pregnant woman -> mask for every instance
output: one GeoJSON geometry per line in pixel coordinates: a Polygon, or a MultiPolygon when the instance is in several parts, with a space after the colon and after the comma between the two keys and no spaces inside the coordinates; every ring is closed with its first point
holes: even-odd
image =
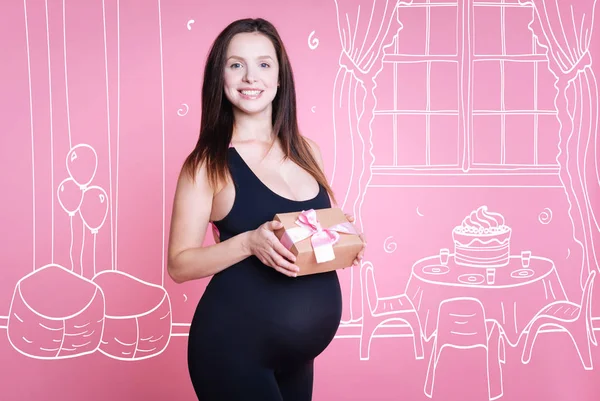
{"type": "MultiPolygon", "coordinates": [[[[172,279],[179,283],[212,276],[194,314],[189,333],[188,364],[191,381],[200,401],[227,401],[250,400],[273,401],[308,401],[312,399],[314,359],[323,352],[333,339],[340,322],[342,307],[340,287],[336,271],[297,277],[299,269],[291,252],[281,245],[274,233],[281,226],[273,220],[274,214],[330,207],[333,194],[323,172],[323,164],[318,146],[300,134],[297,123],[295,90],[292,70],[283,44],[274,26],[263,19],[246,19],[233,22],[220,33],[211,47],[204,73],[202,95],[202,118],[198,142],[184,163],[176,188],[170,232],[168,271],[172,279]],[[212,222],[221,236],[215,245],[202,247],[207,225],[212,222]]],[[[354,263],[362,259],[363,249],[354,263]]]]}

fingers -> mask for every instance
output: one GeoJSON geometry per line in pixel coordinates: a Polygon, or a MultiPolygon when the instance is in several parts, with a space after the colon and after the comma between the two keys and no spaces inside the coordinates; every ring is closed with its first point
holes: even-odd
{"type": "Polygon", "coordinates": [[[277,240],[272,243],[273,248],[277,253],[285,258],[289,261],[293,262],[297,261],[295,256],[290,250],[283,246],[280,241],[276,239],[277,240]]]}
{"type": "Polygon", "coordinates": [[[296,277],[299,270],[298,267],[286,261],[280,256],[274,253],[265,253],[258,257],[261,262],[277,271],[290,277],[296,277]]]}
{"type": "Polygon", "coordinates": [[[363,242],[363,245],[361,249],[357,255],[353,263],[353,266],[359,266],[362,261],[364,257],[364,253],[366,248],[366,239],[363,232],[363,234],[359,234],[359,239],[360,237],[363,242]]]}
{"type": "Polygon", "coordinates": [[[282,223],[279,221],[274,220],[266,223],[266,228],[271,231],[277,230],[283,228],[283,223],[282,223]]]}
{"type": "Polygon", "coordinates": [[[273,263],[272,267],[281,272],[289,276],[296,277],[300,269],[296,265],[289,262],[276,252],[273,250],[271,255],[271,259],[273,263]]]}
{"type": "Polygon", "coordinates": [[[263,224],[264,231],[260,234],[261,239],[260,252],[261,257],[259,259],[265,264],[273,268],[277,271],[291,277],[296,277],[299,271],[299,267],[293,263],[297,260],[295,256],[290,250],[283,246],[273,231],[284,227],[282,223],[274,220],[263,224]]]}

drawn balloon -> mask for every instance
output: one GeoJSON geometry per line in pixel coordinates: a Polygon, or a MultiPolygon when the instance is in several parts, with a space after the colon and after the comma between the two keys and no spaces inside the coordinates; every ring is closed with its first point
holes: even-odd
{"type": "Polygon", "coordinates": [[[85,188],[90,184],[94,177],[96,172],[98,160],[97,161],[97,156],[94,150],[91,146],[84,144],[79,144],[72,148],[68,153],[66,159],[66,167],[69,174],[73,179],[81,188],[85,188]]]}
{"type": "Polygon", "coordinates": [[[84,191],[82,204],[79,209],[80,216],[86,227],[90,230],[92,234],[96,234],[105,222],[108,212],[108,198],[106,192],[101,187],[95,186],[90,186],[84,191]]]}
{"type": "Polygon", "coordinates": [[[57,192],[57,198],[59,203],[65,212],[67,212],[70,217],[74,216],[80,208],[83,198],[83,192],[79,186],[74,180],[73,178],[66,178],[58,185],[57,192]]]}

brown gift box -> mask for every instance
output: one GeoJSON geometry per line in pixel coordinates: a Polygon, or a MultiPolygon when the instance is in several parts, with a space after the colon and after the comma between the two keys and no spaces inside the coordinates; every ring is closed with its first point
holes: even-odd
{"type": "MultiPolygon", "coordinates": [[[[290,249],[292,253],[296,256],[296,264],[300,269],[298,276],[320,273],[348,267],[352,266],[354,260],[363,247],[363,240],[356,234],[351,234],[340,232],[338,242],[333,245],[334,259],[329,261],[318,263],[315,255],[310,236],[292,245],[290,249]]],[[[338,224],[345,223],[349,223],[345,215],[341,209],[337,208],[315,209],[317,219],[323,229],[326,229],[338,224]]],[[[286,230],[295,227],[299,227],[296,221],[301,212],[275,214],[274,220],[282,222],[285,227],[274,232],[277,237],[280,241],[286,230]]]]}

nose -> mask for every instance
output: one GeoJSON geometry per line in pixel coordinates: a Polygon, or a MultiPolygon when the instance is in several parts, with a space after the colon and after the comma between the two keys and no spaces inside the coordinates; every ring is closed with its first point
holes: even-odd
{"type": "Polygon", "coordinates": [[[254,76],[254,72],[251,67],[247,67],[244,74],[243,79],[245,82],[252,83],[256,81],[255,77],[254,76]]]}

